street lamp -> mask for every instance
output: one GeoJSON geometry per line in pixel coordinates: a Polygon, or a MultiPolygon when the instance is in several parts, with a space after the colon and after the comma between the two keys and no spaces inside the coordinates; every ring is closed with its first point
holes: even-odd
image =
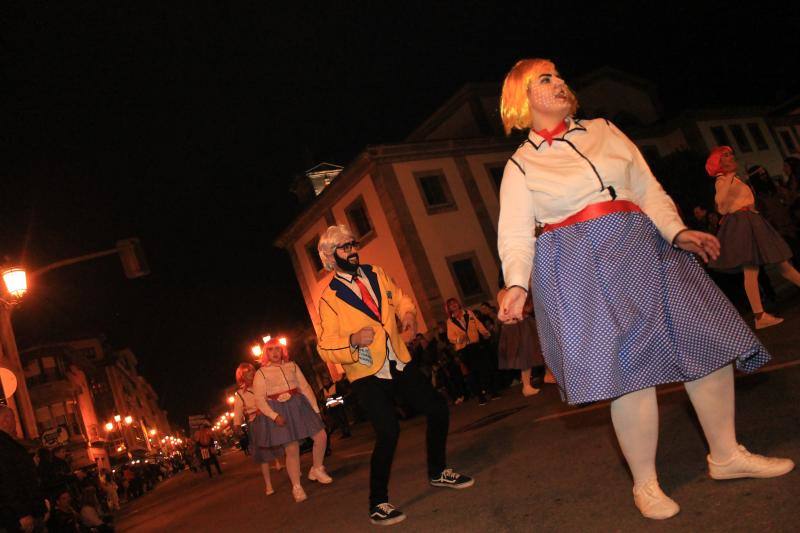
{"type": "Polygon", "coordinates": [[[7,290],[15,299],[19,299],[24,296],[28,289],[26,271],[20,268],[9,268],[3,272],[2,276],[7,290]]]}

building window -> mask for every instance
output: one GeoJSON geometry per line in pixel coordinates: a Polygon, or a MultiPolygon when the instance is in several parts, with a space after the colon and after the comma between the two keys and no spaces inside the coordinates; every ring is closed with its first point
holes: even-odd
{"type": "Polygon", "coordinates": [[[451,256],[446,258],[450,270],[458,290],[461,302],[465,305],[471,305],[487,299],[489,294],[488,287],[480,267],[477,257],[474,252],[464,254],[460,254],[456,256],[451,256]]]}
{"type": "Polygon", "coordinates": [[[761,129],[757,123],[748,123],[747,128],[751,136],[755,142],[756,146],[758,150],[768,150],[768,145],[764,136],[761,129]]]}
{"type": "Polygon", "coordinates": [[[345,208],[345,214],[351,229],[362,246],[364,245],[375,236],[374,228],[367,211],[363,196],[360,196],[345,208]]]}
{"type": "Polygon", "coordinates": [[[41,371],[38,359],[31,359],[26,365],[24,369],[24,374],[26,379],[29,379],[37,377],[41,375],[41,371]]]}
{"type": "Polygon", "coordinates": [[[795,142],[791,135],[790,131],[786,130],[782,130],[778,132],[782,140],[788,154],[793,154],[797,151],[795,142]]]}
{"type": "Polygon", "coordinates": [[[487,172],[491,180],[495,187],[495,190],[499,193],[500,188],[504,172],[505,165],[498,163],[494,163],[492,164],[486,165],[487,172]]]}
{"type": "Polygon", "coordinates": [[[710,127],[711,132],[714,137],[717,146],[730,146],[731,143],[725,131],[724,127],[720,126],[710,127]]]}
{"type": "Polygon", "coordinates": [[[451,192],[445,176],[441,170],[434,171],[415,173],[415,177],[428,214],[431,215],[453,210],[457,209],[451,192]]]}
{"type": "Polygon", "coordinates": [[[743,128],[738,124],[736,125],[731,125],[730,129],[738,145],[741,152],[744,153],[752,152],[752,148],[750,143],[745,133],[743,128]]]}
{"type": "Polygon", "coordinates": [[[320,273],[318,272],[324,271],[324,266],[322,263],[318,250],[319,236],[317,235],[310,241],[306,244],[305,249],[310,263],[315,273],[320,273]]]}

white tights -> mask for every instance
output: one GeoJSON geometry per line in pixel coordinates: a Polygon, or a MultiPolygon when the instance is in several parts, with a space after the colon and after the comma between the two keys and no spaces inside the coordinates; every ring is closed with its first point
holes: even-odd
{"type": "MultiPolygon", "coordinates": [[[[745,292],[753,313],[758,314],[763,312],[763,307],[760,295],[758,282],[759,266],[749,265],[743,268],[745,292]]],[[[800,274],[787,260],[779,264],[779,272],[786,280],[800,287],[800,274]]]]}
{"type": "MultiPolygon", "coordinates": [[[[299,443],[296,441],[285,446],[285,461],[287,472],[293,487],[301,485],[301,475],[299,451],[299,443]]],[[[327,435],[324,428],[312,436],[313,444],[312,456],[313,460],[313,467],[318,468],[323,466],[327,442],[327,435]]],[[[265,480],[267,475],[265,473],[265,480]]]]}
{"type": "MultiPolygon", "coordinates": [[[[611,415],[613,424],[620,446],[631,471],[635,485],[643,484],[656,477],[655,461],[658,437],[658,408],[655,388],[651,387],[624,395],[611,403],[611,415]]],[[[707,439],[712,459],[716,462],[725,462],[733,455],[737,447],[734,418],[734,390],[732,365],[728,365],[700,379],[684,384],[707,439]]]]}

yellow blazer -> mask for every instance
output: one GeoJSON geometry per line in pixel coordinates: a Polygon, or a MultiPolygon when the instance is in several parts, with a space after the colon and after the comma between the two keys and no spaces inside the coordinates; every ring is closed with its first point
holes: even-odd
{"type": "Polygon", "coordinates": [[[479,342],[482,336],[487,339],[490,335],[489,332],[477,318],[471,310],[465,309],[463,318],[466,322],[466,329],[459,323],[452,318],[448,319],[447,324],[447,331],[448,339],[454,346],[456,351],[460,351],[468,345],[479,342]]]}
{"type": "Polygon", "coordinates": [[[416,314],[416,309],[410,297],[404,293],[380,267],[369,265],[360,265],[375,294],[380,314],[377,318],[358,296],[343,283],[334,277],[324,290],[318,303],[318,310],[321,321],[317,350],[323,360],[342,365],[348,378],[352,382],[358,379],[376,374],[383,366],[388,356],[387,338],[390,340],[397,359],[407,364],[412,359],[398,329],[397,320],[409,313],[416,314]],[[374,328],[375,334],[373,342],[369,347],[373,365],[367,366],[359,363],[358,349],[350,346],[349,336],[368,326],[374,328]]]}

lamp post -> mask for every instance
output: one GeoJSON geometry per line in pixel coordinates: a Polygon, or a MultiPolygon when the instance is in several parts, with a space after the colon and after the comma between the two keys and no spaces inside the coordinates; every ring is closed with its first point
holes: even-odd
{"type": "MultiPolygon", "coordinates": [[[[134,419],[130,415],[123,417],[117,413],[113,417],[117,429],[121,437],[129,459],[132,457],[128,441],[127,436],[123,430],[122,423],[123,425],[123,420],[126,426],[130,426],[134,419]]],[[[105,429],[109,432],[114,429],[114,425],[111,421],[105,424],[105,429]]],[[[117,451],[121,451],[118,446],[117,451]]]]}
{"type": "Polygon", "coordinates": [[[0,269],[3,281],[0,287],[0,364],[5,367],[13,373],[17,383],[17,392],[6,391],[0,383],[0,404],[5,405],[9,403],[13,406],[20,431],[18,437],[32,439],[38,436],[34,412],[28,391],[24,373],[17,348],[11,317],[12,308],[18,304],[28,291],[27,273],[24,269],[11,266],[5,266],[0,269]]]}

